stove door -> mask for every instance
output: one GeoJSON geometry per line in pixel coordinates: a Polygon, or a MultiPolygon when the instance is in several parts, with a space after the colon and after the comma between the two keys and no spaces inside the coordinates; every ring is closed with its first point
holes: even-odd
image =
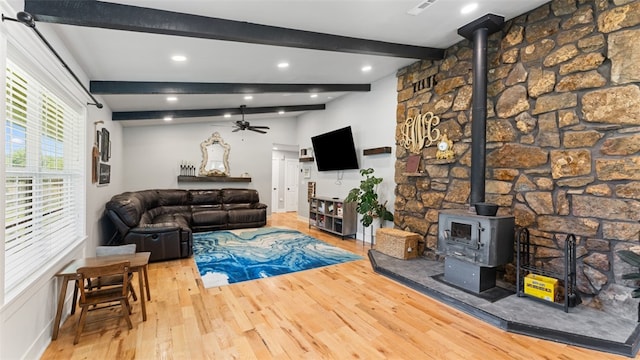
{"type": "Polygon", "coordinates": [[[440,217],[439,226],[440,232],[438,242],[438,252],[446,256],[454,256],[460,259],[473,262],[480,262],[484,260],[482,255],[480,237],[480,233],[481,229],[480,224],[472,219],[464,219],[448,216],[440,217]]]}

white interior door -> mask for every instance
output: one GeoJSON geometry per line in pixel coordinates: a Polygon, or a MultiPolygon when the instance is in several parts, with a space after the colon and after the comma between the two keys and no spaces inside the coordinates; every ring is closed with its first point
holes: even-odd
{"type": "Polygon", "coordinates": [[[272,160],[272,179],[271,202],[271,206],[272,212],[281,212],[285,210],[281,208],[280,196],[279,191],[280,193],[280,185],[279,187],[280,179],[280,159],[274,158],[272,160]]]}
{"type": "Polygon", "coordinates": [[[298,187],[299,165],[299,159],[286,159],[285,164],[285,211],[297,211],[298,203],[298,187]]]}

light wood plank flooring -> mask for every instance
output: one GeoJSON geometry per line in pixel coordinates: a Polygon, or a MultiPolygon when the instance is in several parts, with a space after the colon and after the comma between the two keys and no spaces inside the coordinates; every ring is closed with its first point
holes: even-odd
{"type": "MultiPolygon", "coordinates": [[[[125,324],[114,321],[100,321],[88,325],[77,346],[73,345],[74,330],[78,315],[71,316],[63,325],[58,339],[49,346],[41,359],[493,359],[628,359],[623,357],[565,345],[505,332],[373,272],[361,242],[345,240],[308,228],[306,223],[298,221],[294,213],[273,215],[269,225],[295,228],[320,239],[363,256],[363,260],[217,288],[204,289],[192,258],[151,264],[149,271],[152,300],[147,304],[148,320],[142,323],[139,303],[133,303],[134,330],[128,330],[125,324]]],[[[89,316],[101,317],[97,311],[89,316]]]]}

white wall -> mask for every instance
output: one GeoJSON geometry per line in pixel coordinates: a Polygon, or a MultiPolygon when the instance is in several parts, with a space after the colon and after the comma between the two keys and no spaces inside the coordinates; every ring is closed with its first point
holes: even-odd
{"type": "MultiPolygon", "coordinates": [[[[364,149],[388,146],[395,150],[395,138],[397,95],[396,89],[397,81],[394,74],[373,83],[370,93],[355,93],[340,98],[328,104],[325,111],[307,113],[300,117],[298,123],[298,142],[301,148],[312,148],[311,137],[329,131],[351,125],[360,169],[372,168],[375,170],[374,175],[383,178],[383,182],[379,185],[378,192],[381,201],[388,200],[387,209],[393,213],[395,184],[394,180],[395,168],[395,153],[366,156],[362,154],[364,149]]],[[[312,164],[311,179],[300,178],[298,215],[308,219],[307,181],[316,181],[316,195],[323,196],[345,198],[351,188],[358,187],[362,178],[358,170],[318,172],[314,163],[303,163],[303,166],[312,164]],[[341,174],[342,180],[337,180],[341,174]]],[[[359,223],[358,238],[362,236],[361,222],[359,223]]]]}
{"type": "MultiPolygon", "coordinates": [[[[114,194],[122,191],[121,162],[122,158],[121,143],[121,126],[111,122],[111,112],[108,108],[98,109],[93,106],[86,106],[86,135],[85,145],[86,169],[86,187],[78,190],[86,195],[85,212],[86,210],[85,229],[87,236],[86,240],[67,252],[60,255],[56,261],[40,271],[36,280],[26,289],[10,300],[4,299],[0,293],[0,359],[34,359],[39,358],[51,341],[52,327],[56,309],[59,290],[61,285],[53,275],[72,259],[95,254],[95,245],[103,241],[109,234],[110,230],[102,219],[102,215],[105,202],[114,194]],[[104,120],[104,126],[112,133],[112,149],[113,157],[110,161],[114,175],[109,186],[99,187],[92,184],[89,170],[91,165],[90,158],[94,131],[93,121],[104,120]]],[[[6,39],[11,38],[37,63],[41,65],[51,77],[57,81],[59,86],[67,91],[81,104],[92,101],[74,81],[58,61],[42,43],[33,31],[22,24],[5,21],[0,31],[0,58],[3,65],[6,54],[6,39]]],[[[46,26],[39,29],[85,85],[88,85],[88,78],[53,33],[47,32],[46,26]]],[[[0,0],[0,8],[5,15],[11,17],[24,8],[23,1],[12,1],[10,6],[7,1],[0,0]]],[[[0,247],[0,269],[4,269],[4,242],[0,247]]],[[[68,314],[72,291],[68,291],[65,303],[65,314],[68,314]]],[[[4,125],[0,133],[4,140],[4,125]]],[[[4,175],[0,175],[0,182],[4,183],[4,175]]],[[[4,219],[4,207],[2,207],[1,218],[4,219]]],[[[5,288],[0,280],[0,289],[5,288]]],[[[1,110],[4,114],[4,103],[1,110]]],[[[5,88],[3,81],[0,86],[5,88]]]]}
{"type": "MultiPolygon", "coordinates": [[[[271,167],[272,147],[274,143],[297,145],[311,148],[311,136],[349,125],[352,126],[361,168],[374,167],[377,175],[385,179],[380,188],[381,198],[388,200],[392,211],[394,186],[393,182],[395,155],[391,154],[362,157],[362,149],[384,146],[394,146],[396,91],[396,78],[392,75],[373,84],[371,92],[352,94],[329,103],[326,110],[306,114],[297,121],[291,118],[251,120],[252,124],[271,126],[267,136],[246,131],[234,133],[229,129],[212,127],[207,124],[198,124],[125,128],[111,120],[111,112],[108,108],[98,109],[92,106],[87,106],[86,133],[86,187],[78,190],[86,193],[86,241],[62,256],[59,261],[50,265],[31,287],[9,302],[0,301],[0,359],[36,359],[49,346],[60,283],[52,275],[73,258],[94,255],[96,245],[106,242],[113,232],[113,227],[103,215],[104,205],[113,195],[129,190],[160,188],[247,187],[258,189],[263,203],[271,204],[271,167]],[[252,183],[233,183],[177,184],[178,165],[183,159],[199,164],[201,157],[199,144],[217,130],[231,147],[230,159],[231,175],[238,176],[244,172],[251,173],[252,183]],[[91,185],[90,172],[91,161],[90,157],[94,133],[94,121],[102,120],[111,135],[111,183],[106,186],[91,185]]],[[[0,32],[0,55],[5,55],[6,48],[3,38],[7,33],[20,32],[25,39],[22,43],[39,62],[47,64],[47,68],[64,87],[71,90],[81,102],[87,101],[86,96],[28,28],[21,24],[5,22],[0,32]]],[[[358,186],[360,179],[359,171],[344,171],[342,184],[335,184],[337,172],[318,173],[314,163],[302,163],[312,165],[311,180],[317,182],[318,195],[345,197],[350,188],[358,186]]],[[[84,83],[88,85],[88,78],[55,36],[44,28],[41,31],[84,83]]],[[[301,178],[299,205],[299,215],[308,216],[306,197],[306,180],[301,178]]],[[[9,16],[24,8],[21,1],[11,1],[16,4],[12,9],[5,0],[0,0],[1,11],[9,16]]],[[[67,292],[64,314],[68,314],[71,292],[67,292]]],[[[4,246],[0,245],[0,257],[4,259],[4,246]]]]}
{"type": "Polygon", "coordinates": [[[296,122],[294,118],[277,118],[273,119],[252,119],[251,124],[256,126],[265,125],[271,127],[267,134],[245,131],[232,132],[233,127],[211,126],[214,123],[177,124],[180,119],[174,119],[172,124],[153,126],[127,127],[123,129],[123,144],[125,157],[123,171],[125,190],[130,191],[159,188],[180,188],[184,189],[233,187],[238,188],[250,188],[258,190],[261,202],[269,205],[268,214],[271,210],[271,184],[272,148],[274,143],[291,144],[296,138],[296,122]],[[216,130],[230,147],[229,162],[231,176],[239,176],[247,171],[253,179],[250,183],[221,182],[177,183],[180,161],[190,161],[199,167],[202,157],[200,144],[211,136],[216,130]]]}
{"type": "Polygon", "coordinates": [[[103,109],[98,109],[94,106],[88,107],[86,131],[87,136],[86,147],[87,160],[86,165],[87,204],[86,208],[87,218],[87,249],[89,255],[94,255],[95,246],[107,243],[116,231],[110,220],[104,215],[105,205],[111,197],[124,191],[123,161],[124,155],[122,148],[123,136],[122,126],[116,122],[111,121],[111,112],[106,105],[103,109]],[[109,185],[99,185],[91,183],[91,160],[90,156],[95,134],[95,121],[105,122],[96,126],[109,130],[111,146],[111,159],[107,162],[111,167],[111,176],[109,185]]]}

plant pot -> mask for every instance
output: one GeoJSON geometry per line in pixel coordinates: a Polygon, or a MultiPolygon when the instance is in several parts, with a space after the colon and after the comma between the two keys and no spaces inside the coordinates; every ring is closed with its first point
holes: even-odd
{"type": "Polygon", "coordinates": [[[490,203],[475,203],[474,205],[476,212],[476,214],[484,216],[493,216],[497,215],[498,205],[490,203]]]}

